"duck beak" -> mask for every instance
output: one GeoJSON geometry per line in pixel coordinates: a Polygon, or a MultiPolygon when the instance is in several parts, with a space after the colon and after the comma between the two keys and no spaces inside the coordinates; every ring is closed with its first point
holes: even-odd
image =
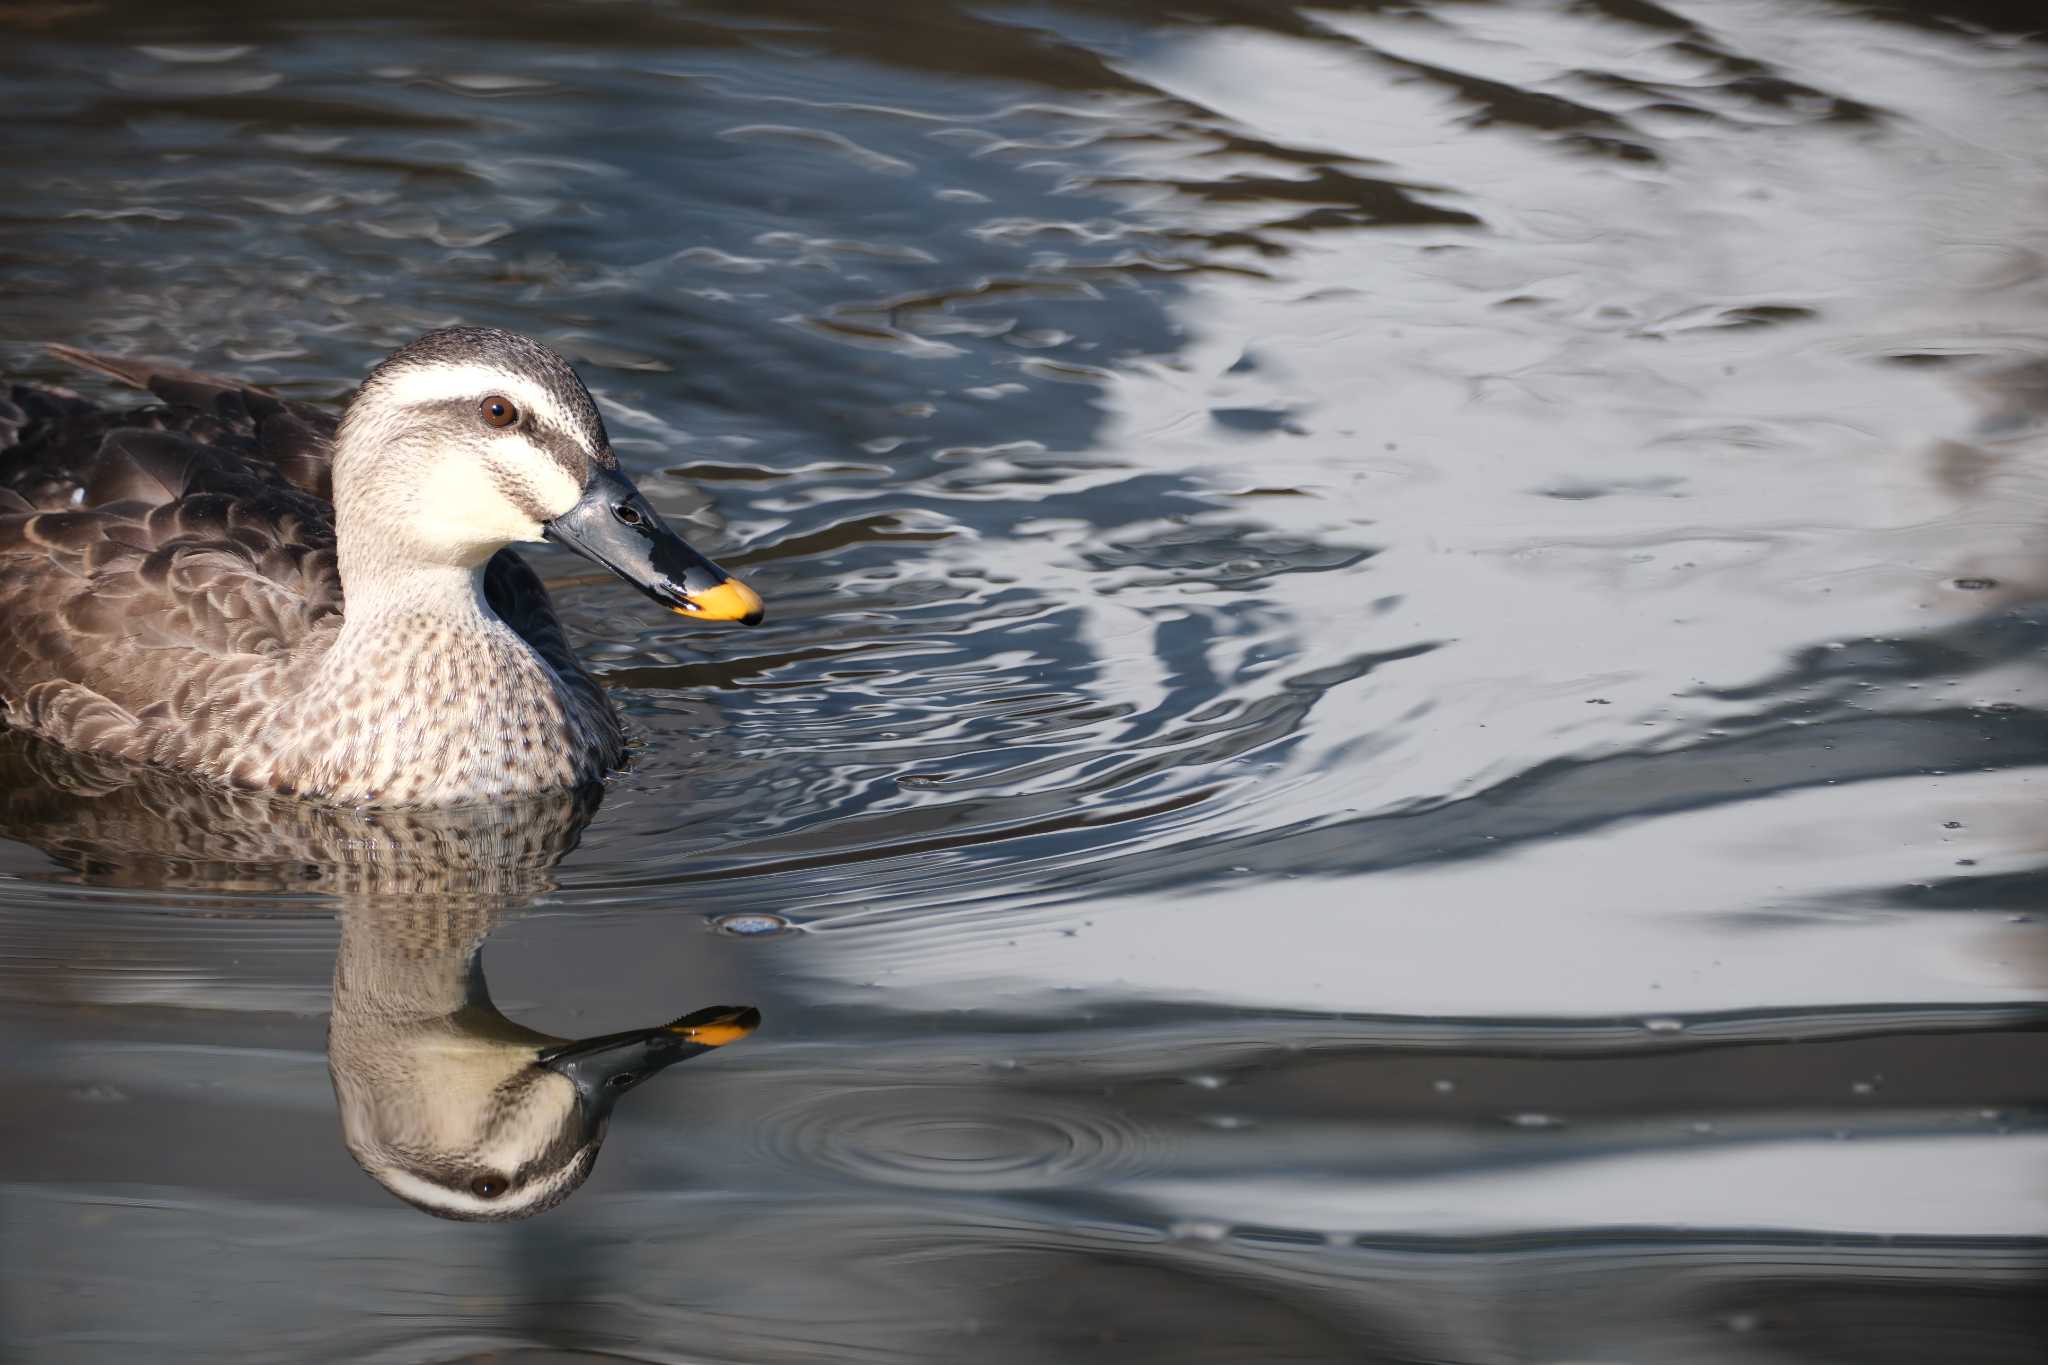
{"type": "Polygon", "coordinates": [[[724,571],[671,530],[629,480],[615,469],[597,469],[579,501],[567,512],[543,525],[544,535],[612,571],[673,611],[699,619],[757,624],[763,617],[763,601],[753,589],[724,571]]]}
{"type": "Polygon", "coordinates": [[[538,1063],[571,1078],[592,1113],[606,1114],[618,1096],[658,1070],[746,1037],[758,1027],[762,1016],[755,1007],[715,1006],[696,1011],[659,1027],[600,1036],[541,1050],[538,1063]]]}

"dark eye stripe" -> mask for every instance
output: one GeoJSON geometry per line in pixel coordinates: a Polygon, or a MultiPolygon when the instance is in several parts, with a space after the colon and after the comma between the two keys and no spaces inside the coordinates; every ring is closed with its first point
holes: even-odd
{"type": "MultiPolygon", "coordinates": [[[[587,482],[593,465],[615,465],[607,446],[600,442],[595,455],[589,453],[577,435],[555,425],[531,410],[522,408],[520,422],[499,432],[484,428],[489,435],[512,434],[524,436],[580,486],[587,482]]],[[[409,406],[406,411],[419,415],[407,424],[417,429],[440,428],[448,440],[461,440],[464,427],[474,433],[480,420],[482,399],[462,398],[426,400],[409,406]]]]}

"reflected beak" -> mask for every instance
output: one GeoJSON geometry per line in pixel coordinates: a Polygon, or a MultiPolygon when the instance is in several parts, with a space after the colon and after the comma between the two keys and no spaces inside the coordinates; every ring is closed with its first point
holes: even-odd
{"type": "Polygon", "coordinates": [[[755,1007],[714,1006],[691,1013],[660,1027],[600,1036],[545,1049],[539,1053],[538,1063],[571,1079],[591,1110],[600,1115],[608,1111],[618,1096],[658,1070],[746,1037],[758,1027],[762,1016],[755,1007]]]}
{"type": "Polygon", "coordinates": [[[544,525],[544,535],[606,568],[677,613],[699,619],[757,624],[763,617],[763,601],[750,587],[729,575],[672,531],[628,479],[617,470],[597,469],[577,505],[544,525]]]}

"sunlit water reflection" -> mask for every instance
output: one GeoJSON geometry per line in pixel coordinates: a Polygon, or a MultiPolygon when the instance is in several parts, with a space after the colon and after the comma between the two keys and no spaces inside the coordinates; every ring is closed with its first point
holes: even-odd
{"type": "Polygon", "coordinates": [[[29,1359],[442,1360],[521,1350],[665,1360],[2034,1361],[2048,1233],[2041,1002],[2048,975],[2040,801],[2048,275],[2041,150],[2048,53],[1990,5],[1507,3],[1242,6],[1065,6],[512,9],[466,22],[275,8],[226,28],[160,8],[0,8],[0,79],[10,94],[0,272],[12,372],[68,383],[34,339],[164,356],[326,400],[399,340],[454,319],[523,329],[575,355],[649,497],[770,598],[770,624],[742,635],[676,623],[552,550],[535,555],[641,741],[601,804],[541,832],[502,818],[452,835],[372,819],[343,831],[177,808],[10,749],[0,860],[0,1002],[14,1046],[0,1075],[0,1355],[29,1359]],[[497,1229],[427,1221],[364,1181],[340,1145],[323,1051],[339,908],[400,894],[489,900],[491,995],[523,1026],[583,1038],[730,998],[761,1005],[764,1030],[633,1095],[583,1193],[535,1222],[497,1229]],[[783,916],[787,933],[719,933],[727,915],[783,916]]]}

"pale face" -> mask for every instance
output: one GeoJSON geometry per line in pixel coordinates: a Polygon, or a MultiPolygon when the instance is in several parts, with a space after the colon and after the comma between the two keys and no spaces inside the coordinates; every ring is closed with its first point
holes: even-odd
{"type": "Polygon", "coordinates": [[[486,361],[410,366],[380,377],[351,410],[350,423],[380,428],[390,449],[403,449],[412,495],[404,512],[406,539],[433,560],[469,567],[480,565],[505,545],[542,540],[546,523],[567,513],[581,498],[593,469],[615,465],[600,425],[593,432],[587,396],[560,394],[558,385],[486,361]]]}
{"type": "Polygon", "coordinates": [[[493,329],[457,328],[429,334],[394,353],[374,370],[347,409],[335,446],[334,483],[341,567],[351,601],[415,570],[448,567],[476,570],[504,546],[548,538],[607,568],[671,610],[699,619],[758,623],[762,600],[671,530],[619,468],[595,404],[566,360],[526,338],[493,329]]]}
{"type": "Polygon", "coordinates": [[[534,1048],[431,1028],[388,1040],[393,1050],[379,1058],[378,1074],[358,1074],[337,1059],[333,1071],[345,1143],[364,1170],[399,1198],[437,1216],[476,1221],[516,1220],[552,1206],[579,1187],[594,1163],[606,1125],[586,1111],[572,1080],[537,1064],[534,1048]]]}

